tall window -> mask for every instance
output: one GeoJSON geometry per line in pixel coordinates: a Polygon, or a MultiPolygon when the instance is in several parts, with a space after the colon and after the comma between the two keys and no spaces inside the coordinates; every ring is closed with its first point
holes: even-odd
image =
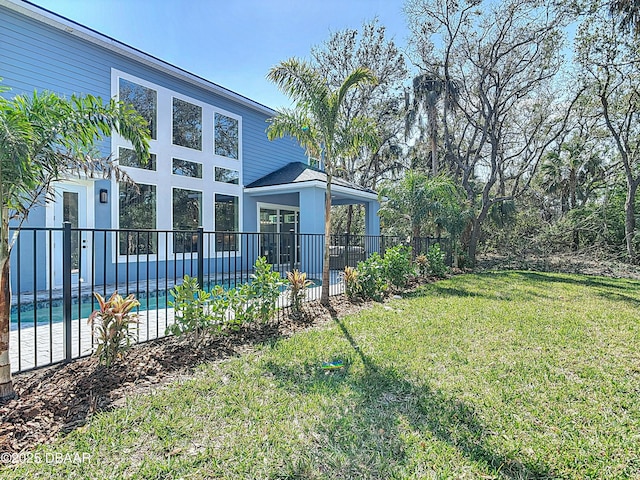
{"type": "Polygon", "coordinates": [[[215,113],[214,124],[215,133],[214,137],[215,145],[215,154],[218,155],[234,159],[238,159],[238,145],[239,141],[238,136],[238,120],[218,113],[215,113]]]}
{"type": "Polygon", "coordinates": [[[122,147],[120,147],[118,160],[120,166],[132,167],[156,171],[156,154],[150,154],[150,158],[146,162],[142,162],[134,150],[122,147]]]}
{"type": "Polygon", "coordinates": [[[157,92],[154,90],[124,79],[120,77],[119,82],[119,100],[130,105],[147,121],[152,139],[157,139],[157,92]]]}
{"type": "Polygon", "coordinates": [[[120,181],[119,186],[119,226],[121,230],[132,229],[128,232],[119,232],[119,251],[121,255],[152,254],[157,253],[157,234],[153,232],[140,232],[139,229],[156,229],[156,186],[143,184],[131,185],[120,181]]]}
{"type": "Polygon", "coordinates": [[[173,98],[173,144],[198,150],[202,150],[202,107],[190,103],[177,98],[173,98]]]}
{"type": "Polygon", "coordinates": [[[215,224],[216,236],[216,251],[237,251],[239,246],[238,235],[232,232],[238,232],[239,218],[239,200],[237,196],[229,195],[215,194],[215,224]],[[230,233],[219,233],[221,232],[228,232],[230,233]]]}
{"type": "Polygon", "coordinates": [[[173,230],[187,230],[190,232],[178,233],[174,233],[174,253],[194,252],[197,251],[197,236],[196,231],[202,223],[202,192],[198,191],[175,188],[173,190],[173,230]]]}

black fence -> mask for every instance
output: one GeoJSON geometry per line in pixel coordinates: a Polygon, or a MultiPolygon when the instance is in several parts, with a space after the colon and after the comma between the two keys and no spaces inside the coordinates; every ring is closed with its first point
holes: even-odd
{"type": "MultiPolygon", "coordinates": [[[[93,229],[73,228],[66,222],[62,228],[23,228],[16,239],[12,253],[11,360],[13,371],[24,371],[89,355],[94,351],[93,333],[86,319],[98,306],[94,291],[106,297],[117,291],[122,295],[134,294],[140,303],[137,337],[140,343],[163,336],[174,315],[169,303],[171,289],[182,282],[185,275],[194,276],[206,291],[217,284],[227,289],[250,281],[256,259],[263,256],[284,279],[286,272],[296,269],[306,272],[314,285],[307,290],[307,300],[320,299],[324,235],[288,233],[251,233],[187,231],[93,229]]],[[[355,266],[374,252],[384,255],[385,249],[400,244],[408,245],[407,239],[396,237],[351,235],[331,235],[330,242],[330,294],[341,293],[340,273],[347,266],[355,266]]],[[[415,254],[425,253],[432,244],[440,242],[443,250],[447,250],[446,241],[429,238],[415,239],[412,246],[415,254]]],[[[280,314],[288,307],[287,298],[283,291],[278,305],[280,314]]]]}

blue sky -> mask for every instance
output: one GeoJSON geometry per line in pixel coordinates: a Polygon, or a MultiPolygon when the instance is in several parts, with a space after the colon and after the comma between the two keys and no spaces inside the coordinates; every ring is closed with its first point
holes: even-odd
{"type": "Polygon", "coordinates": [[[402,10],[404,0],[31,0],[36,4],[116,39],[273,108],[288,105],[288,101],[265,77],[270,67],[290,57],[308,57],[312,46],[321,44],[333,32],[349,28],[359,29],[363,23],[377,16],[381,24],[387,27],[387,33],[403,50],[407,43],[408,32],[402,10]]]}

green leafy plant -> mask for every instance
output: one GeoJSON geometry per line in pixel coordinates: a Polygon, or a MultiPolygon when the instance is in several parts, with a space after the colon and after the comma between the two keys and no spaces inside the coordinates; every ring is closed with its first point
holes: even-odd
{"type": "Polygon", "coordinates": [[[242,324],[254,321],[254,311],[249,304],[249,299],[252,295],[252,288],[249,283],[245,283],[227,291],[228,307],[232,313],[225,323],[231,330],[238,330],[242,324]]]}
{"type": "Polygon", "coordinates": [[[346,295],[351,301],[358,295],[360,290],[359,279],[359,274],[356,268],[348,266],[347,265],[342,273],[342,278],[344,285],[346,295]]]}
{"type": "Polygon", "coordinates": [[[398,245],[386,250],[383,258],[383,262],[385,269],[385,277],[395,288],[402,289],[406,287],[410,276],[415,275],[415,270],[412,264],[411,257],[411,248],[403,245],[398,245]]]}
{"type": "Polygon", "coordinates": [[[174,308],[174,322],[165,329],[167,334],[181,335],[189,333],[193,333],[194,343],[199,343],[205,332],[209,330],[213,322],[213,317],[210,311],[209,305],[212,298],[212,294],[201,289],[196,278],[185,275],[183,279],[183,283],[174,287],[169,293],[174,297],[167,304],[174,308]]]}
{"type": "Polygon", "coordinates": [[[259,257],[254,266],[254,272],[251,276],[250,288],[248,294],[248,304],[247,309],[251,311],[253,318],[265,324],[270,321],[276,309],[276,303],[278,298],[285,283],[278,272],[272,271],[272,265],[267,262],[266,257],[259,257]]]}
{"type": "Polygon", "coordinates": [[[92,312],[88,319],[95,336],[98,346],[95,352],[99,359],[100,363],[110,368],[114,361],[122,357],[124,353],[136,340],[136,334],[129,328],[133,324],[137,324],[137,314],[131,311],[140,305],[132,294],[124,298],[115,291],[107,300],[95,291],[94,295],[98,301],[100,309],[92,312]]]}
{"type": "Polygon", "coordinates": [[[439,277],[443,277],[448,271],[448,268],[445,263],[445,252],[442,251],[439,244],[433,244],[429,249],[426,256],[428,261],[429,267],[429,273],[439,277]]]}
{"type": "Polygon", "coordinates": [[[429,266],[429,262],[427,256],[423,254],[416,256],[415,263],[418,269],[418,271],[421,276],[425,276],[428,272],[429,266]]]}
{"type": "Polygon", "coordinates": [[[289,297],[293,313],[297,314],[301,312],[303,303],[306,297],[306,291],[313,283],[312,281],[307,279],[307,274],[296,269],[291,272],[287,272],[288,290],[289,297]]]}
{"type": "Polygon", "coordinates": [[[259,257],[254,266],[254,274],[250,275],[251,281],[228,291],[230,309],[234,313],[228,323],[235,328],[243,324],[258,321],[267,324],[271,319],[276,309],[277,300],[281,292],[281,288],[285,283],[278,272],[272,271],[272,266],[267,262],[265,257],[259,257]]]}
{"type": "Polygon", "coordinates": [[[381,301],[388,289],[388,285],[386,279],[385,263],[378,253],[374,252],[367,260],[358,263],[357,272],[358,270],[358,278],[359,292],[362,297],[366,299],[372,299],[376,301],[381,301]]]}

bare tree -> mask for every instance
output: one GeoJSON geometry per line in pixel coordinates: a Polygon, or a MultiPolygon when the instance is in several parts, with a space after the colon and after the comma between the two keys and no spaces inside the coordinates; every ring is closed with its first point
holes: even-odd
{"type": "Polygon", "coordinates": [[[405,9],[412,33],[416,62],[423,72],[438,72],[444,86],[456,86],[456,96],[448,92],[444,96],[455,105],[443,110],[443,140],[445,157],[475,210],[466,238],[470,260],[474,262],[482,226],[492,206],[516,198],[526,190],[543,155],[561,132],[569,102],[563,103],[553,93],[553,81],[561,66],[562,25],[565,20],[563,13],[534,0],[506,0],[500,3],[477,0],[408,0],[405,9]]]}
{"type": "Polygon", "coordinates": [[[595,12],[587,16],[579,29],[576,41],[576,58],[579,68],[579,78],[585,89],[583,101],[593,109],[610,135],[625,175],[627,192],[625,203],[625,241],[628,258],[633,263],[637,263],[638,259],[635,242],[636,222],[634,205],[640,182],[640,55],[635,37],[630,34],[625,34],[608,17],[604,2],[595,12]]]}
{"type": "Polygon", "coordinates": [[[626,32],[632,32],[637,38],[640,33],[640,3],[636,0],[610,0],[609,5],[609,13],[613,16],[618,19],[620,27],[626,32]]]}

